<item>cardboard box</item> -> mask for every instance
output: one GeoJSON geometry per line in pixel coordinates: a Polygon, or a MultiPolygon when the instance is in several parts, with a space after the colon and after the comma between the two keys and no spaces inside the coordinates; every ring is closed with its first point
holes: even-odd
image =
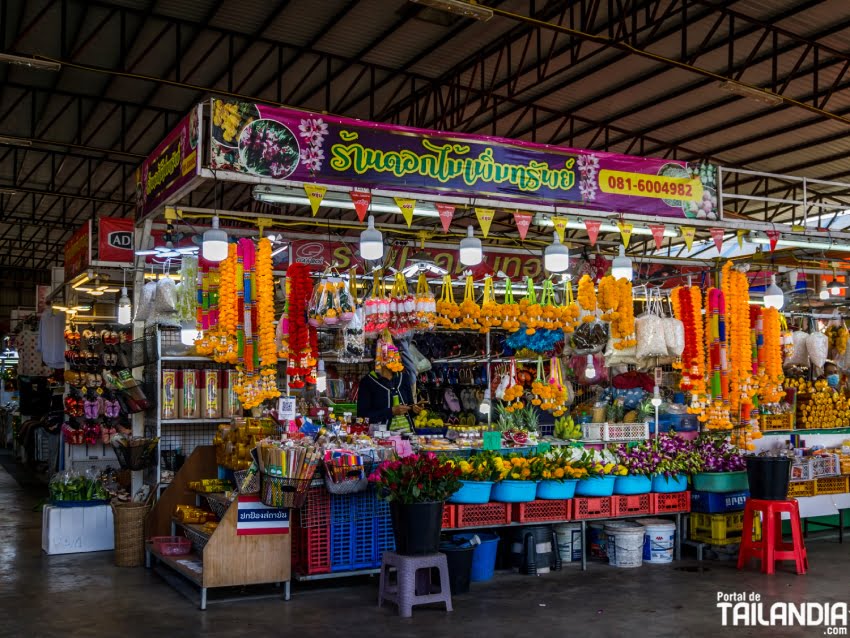
{"type": "Polygon", "coordinates": [[[101,505],[90,507],[76,507],[68,508],[45,505],[43,509],[42,542],[42,550],[49,555],[114,550],[114,541],[113,514],[110,505],[101,505]]]}

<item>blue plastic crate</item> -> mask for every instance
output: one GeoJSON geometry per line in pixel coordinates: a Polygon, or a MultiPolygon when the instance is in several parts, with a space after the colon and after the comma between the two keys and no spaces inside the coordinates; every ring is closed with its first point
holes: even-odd
{"type": "Polygon", "coordinates": [[[705,513],[723,513],[745,510],[746,501],[750,495],[749,491],[744,491],[728,492],[722,493],[694,491],[691,492],[691,510],[694,512],[705,513]]]}
{"type": "Polygon", "coordinates": [[[347,523],[353,520],[353,501],[351,495],[338,495],[330,494],[330,502],[331,524],[338,524],[347,523]]]}
{"type": "Polygon", "coordinates": [[[354,569],[354,548],[353,537],[354,531],[352,522],[346,522],[344,523],[332,523],[330,527],[330,563],[332,572],[347,571],[354,569]]]}
{"type": "Polygon", "coordinates": [[[353,531],[352,538],[353,552],[353,569],[365,569],[374,567],[376,547],[375,523],[373,519],[360,519],[352,524],[353,531]]]}
{"type": "Polygon", "coordinates": [[[356,521],[368,519],[369,520],[373,519],[375,515],[377,504],[377,498],[376,491],[370,488],[362,492],[351,495],[352,503],[352,519],[356,521]]]}
{"type": "Polygon", "coordinates": [[[376,553],[374,557],[374,567],[380,567],[382,560],[382,554],[387,551],[395,551],[395,540],[393,532],[391,519],[387,517],[383,517],[374,519],[374,525],[375,547],[376,553]]]}
{"type": "Polygon", "coordinates": [[[390,519],[390,503],[387,501],[376,497],[374,505],[375,508],[374,513],[374,518],[383,518],[390,519]]]}
{"type": "MultiPolygon", "coordinates": [[[[659,433],[666,433],[672,430],[679,432],[687,432],[699,430],[699,422],[696,415],[692,414],[664,414],[659,416],[659,420],[658,429],[659,433]]],[[[650,422],[650,431],[654,432],[654,423],[650,422]]]]}

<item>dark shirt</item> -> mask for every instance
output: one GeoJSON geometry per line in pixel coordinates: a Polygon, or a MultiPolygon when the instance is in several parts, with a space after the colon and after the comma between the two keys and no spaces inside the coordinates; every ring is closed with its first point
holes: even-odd
{"type": "MultiPolygon", "coordinates": [[[[398,405],[413,405],[413,384],[409,374],[406,370],[400,374],[395,374],[390,380],[386,379],[374,372],[367,375],[361,379],[358,392],[358,402],[357,415],[361,418],[368,418],[370,423],[391,423],[392,419],[393,396],[399,397],[398,405]]],[[[412,423],[409,413],[406,418],[412,427],[412,423]]]]}

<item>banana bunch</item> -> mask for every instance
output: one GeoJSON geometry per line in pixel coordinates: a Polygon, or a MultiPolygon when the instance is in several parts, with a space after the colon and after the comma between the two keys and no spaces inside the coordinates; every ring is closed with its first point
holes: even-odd
{"type": "Polygon", "coordinates": [[[435,417],[429,417],[429,414],[427,410],[422,410],[414,419],[414,428],[439,428],[444,427],[444,422],[441,418],[435,417]]]}
{"type": "Polygon", "coordinates": [[[573,419],[569,414],[560,418],[556,419],[555,423],[554,434],[555,438],[566,440],[578,440],[582,438],[582,429],[580,424],[575,423],[573,419]]]}

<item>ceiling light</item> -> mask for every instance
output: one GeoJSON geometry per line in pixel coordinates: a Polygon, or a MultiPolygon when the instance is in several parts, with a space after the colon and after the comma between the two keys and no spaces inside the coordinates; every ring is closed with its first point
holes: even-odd
{"type": "Polygon", "coordinates": [[[766,288],[763,299],[765,307],[781,310],[784,304],[784,294],[783,292],[776,283],[776,276],[774,273],[771,277],[771,284],[766,288]]]}
{"type": "Polygon", "coordinates": [[[474,266],[480,264],[483,259],[482,245],[481,240],[474,237],[474,231],[472,226],[468,226],[467,235],[460,243],[459,250],[460,261],[463,265],[470,266],[474,266]]]}
{"type": "Polygon", "coordinates": [[[767,89],[751,86],[730,80],[719,82],[719,88],[743,97],[747,97],[766,104],[777,105],[783,103],[783,98],[767,89]]]}
{"type": "Polygon", "coordinates": [[[284,245],[277,248],[271,253],[272,258],[273,257],[288,250],[289,246],[288,244],[284,244],[284,245]]]}
{"type": "Polygon", "coordinates": [[[201,253],[205,260],[213,262],[220,262],[226,259],[228,255],[228,234],[223,230],[219,229],[219,220],[218,216],[213,216],[212,221],[212,228],[204,231],[201,253]]]}
{"type": "MultiPolygon", "coordinates": [[[[310,205],[310,201],[305,195],[301,195],[287,188],[267,186],[256,186],[251,194],[256,201],[275,204],[310,205]]],[[[402,214],[397,204],[390,199],[374,197],[368,209],[373,212],[395,214],[402,214]]],[[[345,200],[334,198],[329,194],[321,200],[320,207],[325,208],[333,208],[351,210],[357,210],[354,204],[349,197],[345,200]]],[[[418,217],[439,218],[439,213],[435,207],[429,207],[426,203],[417,201],[413,214],[418,217]]]]}
{"type": "Polygon", "coordinates": [[[132,305],[128,295],[128,289],[125,287],[121,287],[121,296],[118,302],[117,317],[117,323],[121,325],[126,325],[131,323],[132,311],[132,305]]]}
{"type": "Polygon", "coordinates": [[[625,255],[625,248],[621,245],[619,248],[619,255],[612,262],[611,274],[614,279],[624,278],[632,282],[633,274],[633,268],[631,259],[625,255]]]}
{"type": "Polygon", "coordinates": [[[33,69],[49,71],[57,71],[61,70],[61,64],[57,62],[37,59],[30,57],[21,56],[3,53],[0,53],[0,63],[6,63],[20,65],[29,67],[33,69]]]}
{"type": "Polygon", "coordinates": [[[822,280],[821,284],[821,288],[819,294],[819,300],[828,300],[830,296],[825,280],[822,280]]]}
{"type": "Polygon", "coordinates": [[[410,2],[469,18],[485,22],[489,20],[493,17],[493,12],[490,8],[479,5],[475,0],[409,0],[410,2]]]}
{"type": "MultiPolygon", "coordinates": [[[[843,244],[812,241],[785,239],[779,238],[776,245],[780,247],[789,247],[804,248],[813,250],[850,252],[850,244],[843,244]]],[[[764,245],[770,245],[770,240],[766,237],[757,236],[750,239],[752,243],[764,245]]]]}
{"type": "MultiPolygon", "coordinates": [[[[534,223],[539,226],[548,227],[553,227],[552,215],[548,213],[539,213],[535,216],[534,223]]],[[[571,219],[567,221],[565,229],[586,230],[586,226],[582,220],[575,220],[571,219]]],[[[600,233],[619,233],[620,229],[616,225],[603,223],[600,227],[600,233]]],[[[635,226],[632,231],[633,235],[652,236],[652,231],[647,227],[635,226]]],[[[675,229],[669,228],[665,228],[663,235],[665,237],[674,238],[679,237],[679,233],[675,229]]],[[[585,212],[578,209],[571,209],[569,212],[573,214],[581,214],[585,212]]]]}
{"type": "Polygon", "coordinates": [[[384,253],[383,238],[381,232],[374,227],[374,216],[369,215],[367,228],[361,232],[360,239],[360,254],[363,259],[368,260],[377,260],[382,258],[384,253]]]}
{"type": "Polygon", "coordinates": [[[553,233],[554,236],[553,243],[546,247],[544,251],[544,266],[547,271],[554,273],[558,273],[566,271],[569,267],[569,251],[561,242],[557,231],[553,233]]]}

